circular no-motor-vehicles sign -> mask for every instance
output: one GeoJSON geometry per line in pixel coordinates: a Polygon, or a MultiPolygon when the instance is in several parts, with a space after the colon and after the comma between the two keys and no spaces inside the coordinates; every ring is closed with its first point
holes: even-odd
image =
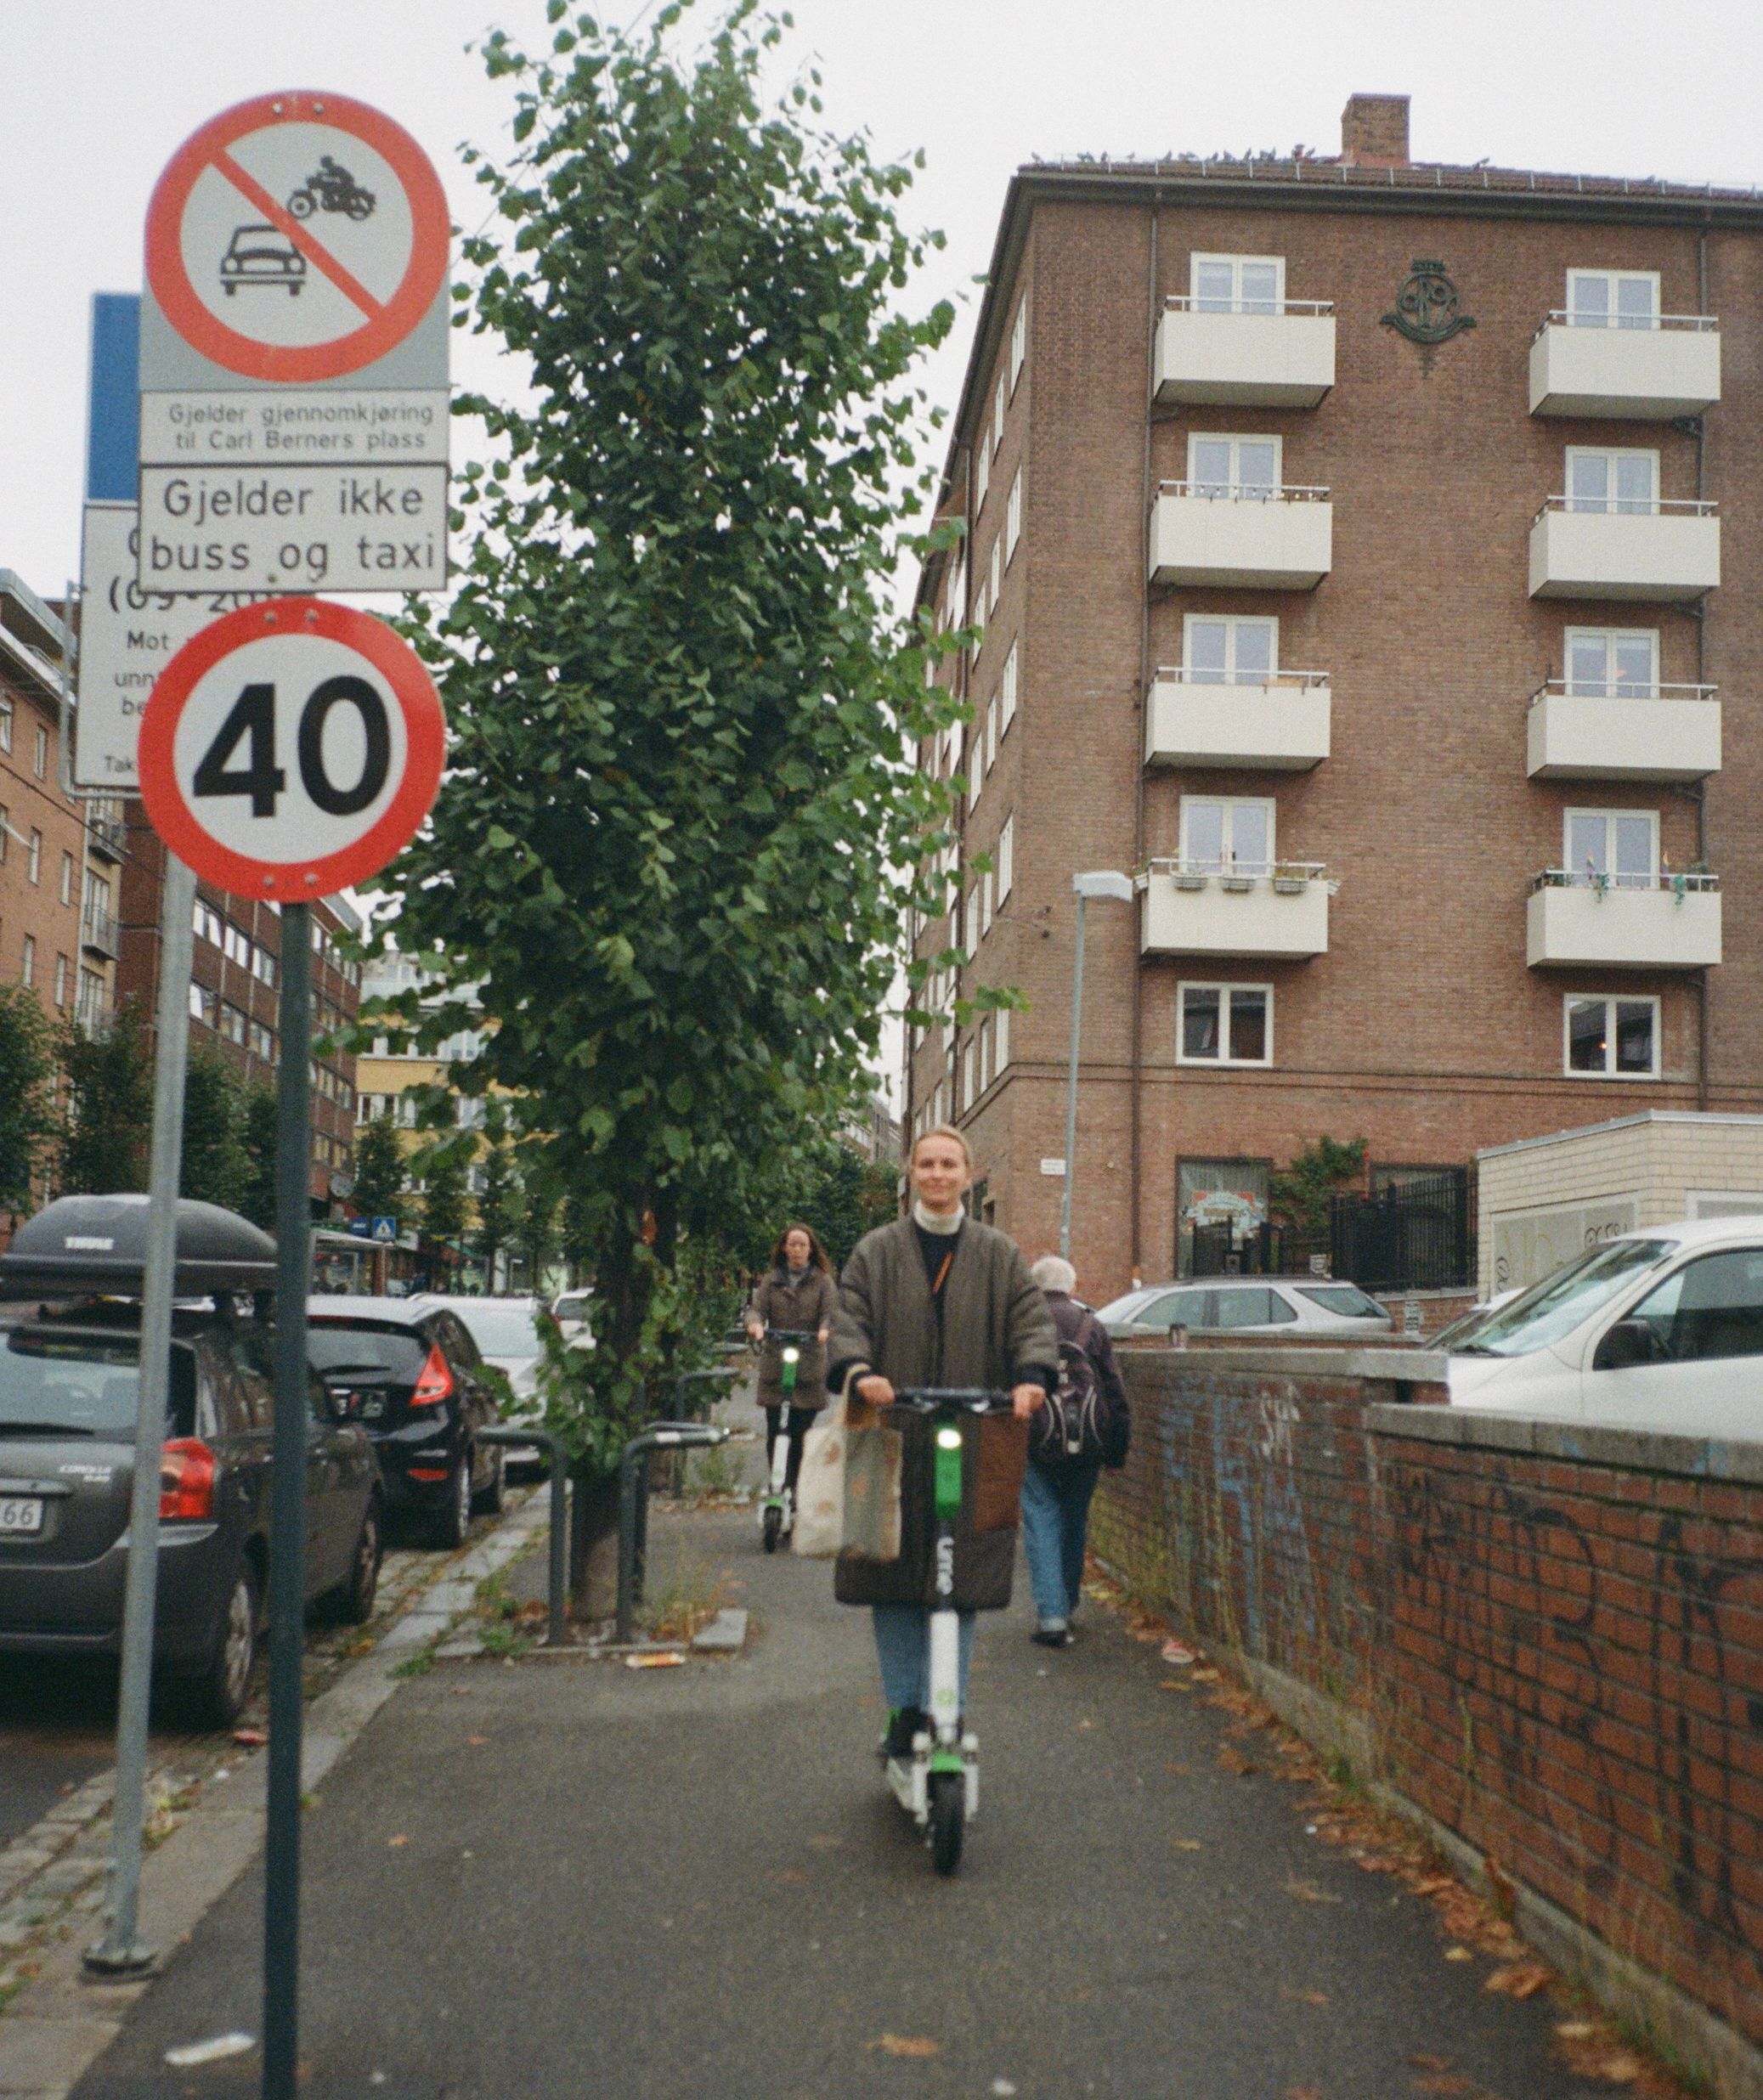
{"type": "Polygon", "coordinates": [[[438,790],[444,757],[444,718],[434,682],[412,649],[381,620],[352,608],[306,597],[275,600],[237,610],[205,628],[177,652],[156,681],[140,721],[138,788],[154,827],[166,844],[199,874],[235,894],[297,903],[333,893],[376,874],[416,833],[438,790]]]}
{"type": "Polygon", "coordinates": [[[178,150],[155,188],[146,221],[146,278],[166,319],[189,346],[228,370],[255,379],[297,384],[342,377],[385,356],[417,327],[446,279],[450,225],[444,193],[432,163],[408,133],[381,112],[341,95],[302,91],[256,98],[211,119],[178,150]]]}

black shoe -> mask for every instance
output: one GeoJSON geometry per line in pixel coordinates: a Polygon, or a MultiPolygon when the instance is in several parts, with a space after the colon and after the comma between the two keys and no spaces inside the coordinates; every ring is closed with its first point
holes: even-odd
{"type": "Polygon", "coordinates": [[[882,1747],[884,1759],[909,1757],[912,1753],[913,1741],[916,1736],[929,1730],[929,1719],[922,1710],[913,1707],[892,1712],[882,1747]]]}
{"type": "Polygon", "coordinates": [[[1068,1627],[1062,1625],[1055,1628],[1038,1628],[1031,1637],[1034,1641],[1047,1647],[1062,1649],[1072,1645],[1073,1636],[1068,1627]]]}

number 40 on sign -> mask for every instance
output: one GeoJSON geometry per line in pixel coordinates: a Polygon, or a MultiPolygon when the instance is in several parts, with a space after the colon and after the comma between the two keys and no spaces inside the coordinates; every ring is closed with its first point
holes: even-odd
{"type": "Polygon", "coordinates": [[[444,758],[444,714],[433,682],[414,651],[379,619],[353,609],[308,598],[286,598],[244,608],[207,626],[180,650],[158,680],[141,720],[140,790],[155,830],[189,867],[231,892],[297,902],[333,893],[377,873],[410,839],[432,804],[444,758]]]}

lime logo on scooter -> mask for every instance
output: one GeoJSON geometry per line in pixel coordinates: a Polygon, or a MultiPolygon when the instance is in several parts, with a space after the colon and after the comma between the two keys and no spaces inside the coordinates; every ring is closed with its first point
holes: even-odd
{"type": "Polygon", "coordinates": [[[791,1441],[787,1433],[787,1414],[793,1407],[804,1348],[819,1338],[816,1330],[787,1330],[767,1327],[765,1341],[778,1346],[780,1420],[772,1447],[768,1492],[761,1510],[760,1520],[765,1551],[774,1554],[782,1538],[794,1530],[794,1498],[788,1479],[791,1441]]]}

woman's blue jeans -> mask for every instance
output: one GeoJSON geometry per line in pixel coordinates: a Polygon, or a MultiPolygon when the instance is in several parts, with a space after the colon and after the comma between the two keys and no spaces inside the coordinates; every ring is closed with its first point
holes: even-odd
{"type": "Polygon", "coordinates": [[[1083,1573],[1088,1508],[1100,1470],[1097,1465],[1052,1472],[1031,1462],[1026,1467],[1021,1500],[1022,1527],[1037,1615],[1043,1629],[1062,1628],[1078,1603],[1083,1573]]]}
{"type": "MultiPolygon", "coordinates": [[[[873,1606],[873,1623],[884,1699],[890,1709],[929,1709],[930,1612],[922,1606],[896,1604],[873,1606]]],[[[970,1612],[959,1614],[959,1696],[962,1711],[965,1713],[975,1615],[970,1612]]]]}

